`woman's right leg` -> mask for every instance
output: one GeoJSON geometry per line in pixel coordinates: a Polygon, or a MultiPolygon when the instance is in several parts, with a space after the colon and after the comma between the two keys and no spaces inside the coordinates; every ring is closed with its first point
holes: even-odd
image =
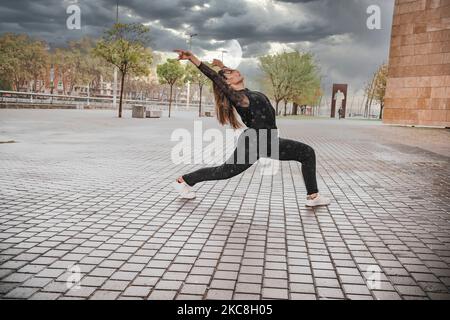
{"type": "Polygon", "coordinates": [[[302,172],[308,196],[305,205],[309,207],[328,206],[332,201],[326,197],[319,194],[316,177],[316,156],[313,148],[303,143],[292,140],[279,138],[279,160],[284,161],[289,161],[294,160],[302,163],[302,172]]]}
{"type": "Polygon", "coordinates": [[[284,161],[299,161],[302,165],[302,173],[307,191],[308,195],[313,195],[319,192],[317,185],[316,174],[316,157],[314,149],[308,145],[297,141],[287,139],[279,138],[279,160],[284,161]]]}

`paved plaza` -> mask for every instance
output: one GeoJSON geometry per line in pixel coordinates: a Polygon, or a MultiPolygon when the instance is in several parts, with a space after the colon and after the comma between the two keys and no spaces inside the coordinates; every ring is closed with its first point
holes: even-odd
{"type": "MultiPolygon", "coordinates": [[[[329,208],[309,209],[304,206],[306,194],[299,162],[282,162],[278,175],[260,175],[260,163],[232,180],[204,183],[196,186],[197,198],[191,201],[180,200],[172,190],[172,182],[179,175],[205,165],[172,165],[170,136],[175,128],[192,130],[195,113],[174,113],[173,119],[132,119],[127,111],[123,119],[116,118],[114,111],[84,110],[0,110],[0,299],[450,299],[450,131],[433,129],[389,127],[375,121],[341,120],[279,120],[281,135],[310,144],[317,152],[319,189],[334,200],[329,208]]],[[[202,119],[204,128],[220,128],[213,118],[202,119]]]]}

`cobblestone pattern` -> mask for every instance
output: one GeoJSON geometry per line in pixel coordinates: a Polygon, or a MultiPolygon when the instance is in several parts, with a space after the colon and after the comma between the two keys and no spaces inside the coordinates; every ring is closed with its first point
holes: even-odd
{"type": "MultiPolygon", "coordinates": [[[[208,182],[197,187],[197,199],[188,202],[177,199],[170,186],[175,176],[201,166],[171,165],[169,136],[174,128],[190,126],[186,119],[156,120],[104,118],[104,113],[85,114],[66,111],[56,119],[48,112],[45,120],[39,121],[29,112],[2,113],[0,125],[17,143],[0,145],[0,298],[11,299],[450,299],[450,279],[449,158],[404,144],[394,143],[367,134],[370,123],[326,121],[279,121],[283,136],[311,144],[317,152],[319,188],[334,199],[331,207],[312,210],[304,207],[305,191],[299,163],[284,162],[276,176],[261,176],[257,166],[230,181],[208,182]],[[372,267],[380,270],[378,286],[373,287],[368,279],[372,267]]],[[[206,119],[205,126],[216,127],[214,120],[206,119]]]]}

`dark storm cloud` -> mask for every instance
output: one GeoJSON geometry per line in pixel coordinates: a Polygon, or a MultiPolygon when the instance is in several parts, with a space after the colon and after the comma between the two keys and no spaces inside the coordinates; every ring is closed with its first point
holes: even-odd
{"type": "Polygon", "coordinates": [[[319,0],[275,0],[279,2],[294,3],[307,3],[317,1],[321,1],[319,0]]]}
{"type": "MultiPolygon", "coordinates": [[[[242,46],[244,57],[249,58],[267,54],[273,47],[281,44],[290,49],[304,49],[312,51],[330,76],[329,82],[339,79],[352,81],[354,87],[361,86],[364,79],[368,77],[375,67],[386,59],[389,45],[390,23],[392,16],[393,0],[202,0],[120,0],[120,21],[149,23],[151,31],[151,48],[160,51],[169,51],[176,47],[186,47],[186,32],[198,33],[193,42],[193,49],[200,53],[210,50],[216,50],[221,46],[221,42],[211,43],[212,39],[219,41],[237,39],[242,46]],[[382,8],[383,30],[371,31],[366,28],[366,8],[374,3],[382,8]]],[[[33,36],[45,39],[53,45],[63,45],[66,41],[86,36],[98,37],[114,23],[116,14],[116,0],[81,0],[77,1],[65,0],[1,0],[0,5],[0,33],[7,32],[27,33],[33,36]],[[67,7],[76,3],[81,9],[82,30],[70,30],[66,29],[67,7]]],[[[243,64],[243,68],[254,74],[257,69],[254,59],[247,59],[243,64]]]]}

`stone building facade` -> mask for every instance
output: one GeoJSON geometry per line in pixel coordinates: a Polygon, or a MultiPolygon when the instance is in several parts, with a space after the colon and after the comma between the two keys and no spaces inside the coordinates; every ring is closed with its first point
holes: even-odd
{"type": "Polygon", "coordinates": [[[412,125],[450,127],[450,0],[396,0],[392,31],[388,78],[385,98],[384,123],[389,124],[412,125]]]}

